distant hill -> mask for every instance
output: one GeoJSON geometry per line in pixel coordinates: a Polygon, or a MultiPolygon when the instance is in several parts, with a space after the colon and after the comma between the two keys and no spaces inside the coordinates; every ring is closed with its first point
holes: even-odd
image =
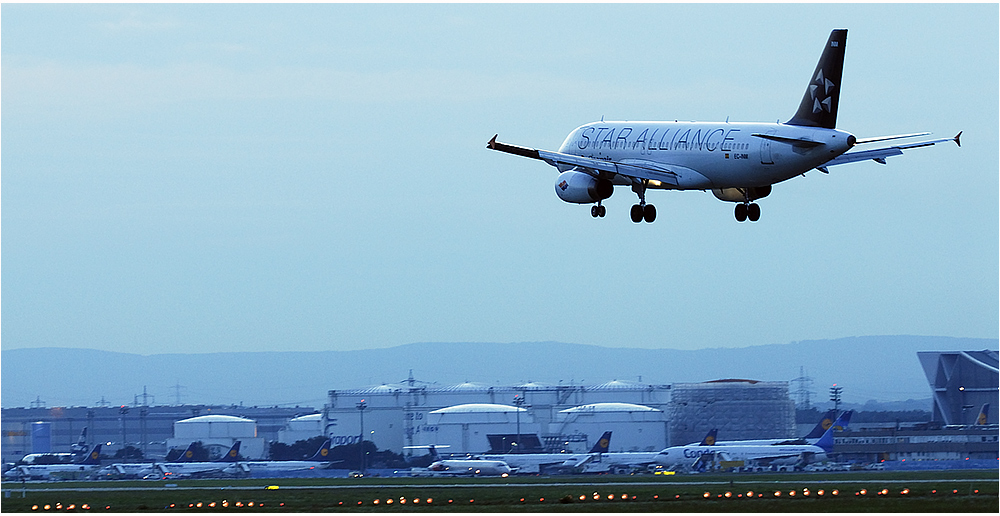
{"type": "Polygon", "coordinates": [[[323,406],[328,390],[354,388],[403,381],[411,370],[417,380],[448,386],[466,381],[508,385],[529,381],[554,384],[597,384],[617,379],[653,384],[697,382],[723,378],[743,378],[784,382],[800,376],[800,365],[812,379],[813,403],[827,404],[829,386],[835,383],[843,387],[843,401],[852,404],[930,399],[930,394],[916,351],[998,349],[998,339],[901,336],[870,336],[745,347],[693,350],[614,348],[553,342],[507,343],[416,343],[390,348],[356,351],[296,352],[251,352],[141,355],[85,349],[37,348],[1,350],[0,363],[3,408],[27,406],[38,397],[48,406],[92,406],[103,398],[112,405],[131,404],[145,386],[158,405],[180,403],[323,406]]]}

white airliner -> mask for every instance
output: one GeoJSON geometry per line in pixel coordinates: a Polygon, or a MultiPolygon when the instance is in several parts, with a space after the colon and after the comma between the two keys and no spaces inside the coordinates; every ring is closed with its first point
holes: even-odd
{"type": "Polygon", "coordinates": [[[193,442],[177,461],[157,463],[154,466],[154,472],[158,472],[164,477],[171,477],[175,478],[196,475],[204,475],[221,474],[224,469],[232,463],[237,462],[241,441],[235,441],[230,450],[222,457],[214,461],[190,461],[193,455],[193,442]]]}
{"type": "Polygon", "coordinates": [[[766,466],[773,464],[803,465],[824,460],[833,447],[833,426],[830,426],[815,444],[777,444],[755,445],[736,444],[723,446],[702,444],[671,447],[663,450],[657,454],[655,462],[665,468],[673,469],[682,468],[696,468],[699,464],[711,461],[725,461],[766,466]]]}
{"type": "Polygon", "coordinates": [[[102,445],[97,443],[90,453],[79,457],[77,461],[72,463],[48,464],[30,465],[32,464],[20,465],[4,473],[4,479],[47,479],[54,474],[86,474],[97,470],[100,466],[100,462],[99,458],[102,445]]]}
{"type": "Polygon", "coordinates": [[[603,217],[607,211],[601,202],[612,195],[615,186],[629,186],[638,197],[638,203],[631,207],[632,222],[654,222],[656,215],[655,206],[646,202],[647,189],[684,190],[711,190],[719,200],[736,203],[735,216],[738,221],[758,221],[761,209],[754,201],[770,195],[773,185],[815,169],[827,173],[829,166],[868,160],[885,164],[885,158],[902,154],[904,150],[953,141],[960,146],[960,133],[953,137],[850,152],[856,145],[928,135],[921,133],[858,139],[848,132],[836,129],[847,29],[832,31],[796,113],[785,123],[687,122],[599,121],[580,126],[567,136],[558,151],[541,150],[498,142],[496,134],[486,145],[490,149],[545,161],[561,172],[554,183],[558,198],[570,203],[595,204],[591,210],[592,217],[603,217]]]}
{"type": "Polygon", "coordinates": [[[478,458],[488,460],[500,460],[510,465],[519,474],[547,474],[578,473],[583,472],[588,464],[608,451],[611,435],[609,430],[602,435],[588,453],[534,453],[512,454],[482,454],[478,458]]]}
{"type": "Polygon", "coordinates": [[[427,475],[436,476],[497,476],[508,477],[513,471],[512,467],[502,460],[493,460],[478,458],[440,459],[437,453],[437,447],[448,447],[448,445],[423,445],[421,446],[407,446],[403,448],[426,448],[435,460],[426,469],[414,468],[411,474],[415,476],[427,475]]]}
{"type": "Polygon", "coordinates": [[[330,454],[331,440],[327,438],[310,458],[302,460],[243,461],[238,461],[223,469],[224,473],[247,475],[260,477],[270,473],[322,469],[331,464],[330,454]]]}

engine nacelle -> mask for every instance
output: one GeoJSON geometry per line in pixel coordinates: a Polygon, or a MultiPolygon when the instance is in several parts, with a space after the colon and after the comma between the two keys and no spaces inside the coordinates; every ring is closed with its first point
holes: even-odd
{"type": "Polygon", "coordinates": [[[761,187],[737,188],[713,189],[712,192],[719,200],[730,202],[738,202],[753,201],[767,196],[771,193],[772,187],[771,185],[761,187]],[[748,193],[745,197],[744,192],[748,193]]]}
{"type": "Polygon", "coordinates": [[[560,173],[555,183],[555,190],[559,198],[566,202],[584,204],[594,203],[610,197],[614,190],[613,184],[608,180],[595,178],[585,173],[572,171],[560,173]]]}

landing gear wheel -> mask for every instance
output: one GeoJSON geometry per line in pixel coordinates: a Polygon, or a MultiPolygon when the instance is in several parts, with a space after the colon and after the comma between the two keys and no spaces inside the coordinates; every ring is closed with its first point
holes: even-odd
{"type": "Polygon", "coordinates": [[[631,220],[635,223],[640,223],[643,219],[643,206],[636,204],[631,207],[630,214],[631,220]]]}
{"type": "Polygon", "coordinates": [[[601,206],[598,206],[599,210],[598,212],[598,216],[603,218],[606,214],[606,206],[605,208],[602,204],[601,206]]]}
{"type": "Polygon", "coordinates": [[[746,204],[737,204],[735,208],[735,217],[738,222],[743,222],[747,219],[748,215],[748,209],[746,204]]]}
{"type": "Polygon", "coordinates": [[[643,219],[648,223],[653,223],[656,217],[656,211],[655,206],[651,205],[652,204],[648,204],[643,207],[643,219]]]}
{"type": "Polygon", "coordinates": [[[759,220],[761,212],[759,205],[755,203],[751,203],[747,208],[747,217],[751,222],[755,222],[759,220]]]}
{"type": "Polygon", "coordinates": [[[591,213],[592,217],[596,218],[598,217],[600,212],[599,207],[595,205],[596,206],[592,206],[591,211],[591,213]]]}

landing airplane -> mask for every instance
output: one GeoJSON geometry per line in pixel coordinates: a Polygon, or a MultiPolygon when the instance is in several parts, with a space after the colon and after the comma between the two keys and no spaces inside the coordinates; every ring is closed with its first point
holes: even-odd
{"type": "Polygon", "coordinates": [[[778,464],[805,464],[824,460],[833,447],[833,426],[830,426],[815,444],[805,444],[737,445],[722,446],[701,444],[670,447],[657,454],[656,463],[666,468],[694,467],[700,463],[705,463],[707,458],[744,463],[750,462],[763,465],[778,464]]]}
{"type": "Polygon", "coordinates": [[[73,463],[27,465],[21,465],[11,469],[4,473],[4,477],[8,479],[47,479],[53,474],[61,473],[65,474],[70,473],[88,473],[94,471],[100,467],[100,462],[99,457],[102,444],[97,444],[89,454],[79,457],[77,461],[73,463]]]}
{"type": "Polygon", "coordinates": [[[259,461],[238,461],[231,465],[224,468],[223,472],[228,473],[255,476],[265,475],[271,473],[319,469],[323,469],[331,464],[330,455],[331,439],[326,439],[312,456],[303,460],[281,460],[259,461]]]}
{"type": "Polygon", "coordinates": [[[199,462],[191,461],[193,454],[193,442],[177,461],[171,462],[155,463],[153,471],[158,472],[164,477],[183,477],[195,475],[221,474],[223,470],[230,464],[236,462],[239,456],[239,449],[242,441],[236,441],[228,452],[222,457],[214,461],[204,462],[199,462]]]}
{"type": "MultiPolygon", "coordinates": [[[[434,476],[495,476],[508,477],[514,470],[505,462],[501,460],[478,459],[469,457],[464,459],[440,459],[437,453],[437,445],[428,445],[426,446],[407,446],[403,448],[427,448],[430,454],[435,460],[424,471],[415,471],[414,475],[427,474],[434,476]]],[[[448,445],[442,445],[439,447],[448,447],[448,445]]]]}
{"type": "Polygon", "coordinates": [[[550,453],[498,454],[481,454],[479,458],[489,460],[500,460],[506,462],[519,474],[551,474],[583,472],[586,465],[603,453],[607,453],[612,432],[608,431],[603,433],[591,449],[586,454],[550,453]]]}
{"type": "Polygon", "coordinates": [[[590,209],[592,217],[604,217],[607,211],[601,202],[611,196],[615,186],[630,186],[640,201],[631,207],[632,222],[653,222],[656,217],[655,206],[646,203],[647,189],[682,190],[711,190],[719,200],[736,203],[735,216],[739,222],[759,220],[760,208],[754,201],[770,195],[773,185],[815,169],[827,173],[830,166],[868,160],[884,164],[887,157],[901,155],[906,150],[952,141],[960,146],[961,131],[955,137],[849,152],[857,145],[922,136],[928,133],[862,138],[836,128],[847,29],[832,31],[796,113],[786,123],[686,122],[658,122],[600,121],[580,126],[569,134],[558,151],[541,150],[498,142],[496,134],[486,145],[490,149],[544,161],[559,171],[554,187],[558,197],[565,202],[583,204],[597,203],[590,209]]]}

